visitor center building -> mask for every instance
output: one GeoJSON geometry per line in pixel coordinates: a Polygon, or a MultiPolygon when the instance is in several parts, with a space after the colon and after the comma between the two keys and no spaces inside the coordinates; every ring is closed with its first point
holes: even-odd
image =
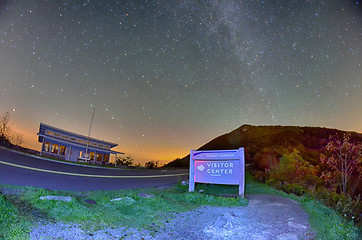
{"type": "Polygon", "coordinates": [[[114,154],[117,159],[117,154],[125,154],[120,152],[118,152],[111,149],[119,145],[118,144],[92,138],[68,131],[64,130],[42,123],[40,125],[38,136],[38,141],[42,143],[41,154],[43,156],[52,157],[64,160],[75,162],[80,161],[89,162],[95,164],[102,164],[109,163],[111,154],[114,154]],[[89,156],[87,159],[86,155],[87,151],[89,156]]]}

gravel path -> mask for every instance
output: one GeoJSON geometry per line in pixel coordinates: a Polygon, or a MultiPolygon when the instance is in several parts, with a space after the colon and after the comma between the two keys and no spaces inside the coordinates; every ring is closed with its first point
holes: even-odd
{"type": "Polygon", "coordinates": [[[40,223],[37,227],[32,229],[29,239],[127,239],[131,240],[138,239],[152,240],[181,239],[189,240],[196,239],[224,239],[283,240],[314,239],[314,234],[310,229],[308,222],[308,216],[295,201],[281,197],[272,195],[248,195],[249,205],[245,207],[217,207],[203,206],[194,210],[182,213],[172,213],[167,215],[163,228],[152,231],[143,229],[126,228],[122,227],[114,229],[109,228],[105,228],[91,232],[82,231],[80,225],[57,223],[50,224],[40,223]]]}

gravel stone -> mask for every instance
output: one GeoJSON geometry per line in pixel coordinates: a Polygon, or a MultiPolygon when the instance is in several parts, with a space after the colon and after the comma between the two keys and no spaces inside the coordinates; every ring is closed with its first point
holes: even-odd
{"type": "Polygon", "coordinates": [[[139,193],[137,194],[139,197],[146,198],[153,198],[156,196],[152,194],[143,193],[139,193]]]}
{"type": "Polygon", "coordinates": [[[69,202],[73,199],[71,197],[67,196],[43,196],[39,198],[42,200],[55,200],[60,201],[69,202]]]}
{"type": "Polygon", "coordinates": [[[297,240],[299,239],[297,235],[293,233],[285,233],[283,234],[282,234],[278,236],[277,235],[277,240],[297,240]]]}
{"type": "Polygon", "coordinates": [[[117,198],[109,200],[112,202],[119,202],[124,205],[131,205],[136,201],[133,198],[129,197],[120,197],[122,198],[117,198]]]}

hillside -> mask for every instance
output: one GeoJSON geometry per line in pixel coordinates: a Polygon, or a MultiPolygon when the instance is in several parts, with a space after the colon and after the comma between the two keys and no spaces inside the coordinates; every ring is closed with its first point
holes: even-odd
{"type": "MultiPolygon", "coordinates": [[[[320,154],[327,143],[330,135],[337,134],[342,137],[345,131],[334,129],[314,127],[280,126],[258,126],[244,125],[229,133],[219,136],[196,150],[209,150],[232,149],[236,149],[240,147],[244,147],[246,160],[250,170],[263,171],[278,163],[281,156],[291,152],[295,149],[299,151],[304,159],[314,165],[319,165],[319,158],[320,154]]],[[[178,159],[167,164],[166,167],[189,167],[189,155],[181,159],[178,159]]],[[[362,142],[362,134],[354,132],[349,132],[351,135],[350,142],[362,142]]]]}

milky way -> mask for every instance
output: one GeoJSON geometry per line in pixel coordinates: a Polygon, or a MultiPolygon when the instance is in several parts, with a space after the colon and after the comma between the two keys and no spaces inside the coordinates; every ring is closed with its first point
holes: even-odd
{"type": "Polygon", "coordinates": [[[120,144],[118,150],[134,157],[136,161],[155,160],[165,161],[186,155],[190,149],[195,149],[214,137],[232,130],[245,123],[257,125],[296,125],[329,127],[362,132],[362,10],[359,1],[107,1],[57,1],[24,0],[20,1],[1,1],[0,6],[0,113],[10,112],[11,127],[24,133],[26,146],[38,147],[36,133],[41,122],[85,135],[88,131],[92,107],[96,109],[91,136],[120,144]]]}

